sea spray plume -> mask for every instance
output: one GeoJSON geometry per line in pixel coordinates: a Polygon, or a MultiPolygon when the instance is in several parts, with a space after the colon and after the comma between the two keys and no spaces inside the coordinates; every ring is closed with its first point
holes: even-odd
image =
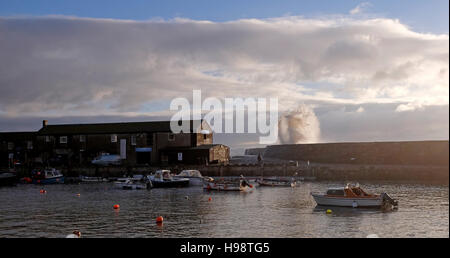
{"type": "Polygon", "coordinates": [[[320,135],[320,124],[313,110],[309,107],[303,104],[301,104],[297,109],[289,111],[281,115],[279,121],[279,140],[281,144],[290,144],[307,143],[311,143],[318,142],[320,135]]]}

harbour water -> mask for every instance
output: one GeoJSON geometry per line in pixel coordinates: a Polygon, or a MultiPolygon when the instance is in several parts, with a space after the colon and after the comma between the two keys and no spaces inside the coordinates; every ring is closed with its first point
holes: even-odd
{"type": "Polygon", "coordinates": [[[167,189],[137,190],[125,190],[115,189],[113,183],[54,185],[44,186],[48,193],[40,194],[41,185],[22,185],[0,188],[0,238],[13,237],[64,237],[76,229],[81,231],[83,238],[103,237],[110,238],[122,237],[131,238],[137,237],[154,238],[187,237],[314,237],[365,237],[370,234],[375,234],[380,237],[449,237],[449,186],[383,183],[360,185],[366,189],[374,193],[386,192],[399,201],[399,210],[386,212],[375,209],[332,208],[332,214],[326,214],[325,209],[316,206],[310,192],[323,192],[329,187],[343,185],[335,182],[305,182],[294,188],[279,188],[261,187],[250,193],[228,192],[208,192],[198,187],[167,189]],[[164,216],[164,223],[158,226],[154,221],[157,216],[164,216]],[[114,204],[119,204],[121,209],[113,210],[114,204]]]}

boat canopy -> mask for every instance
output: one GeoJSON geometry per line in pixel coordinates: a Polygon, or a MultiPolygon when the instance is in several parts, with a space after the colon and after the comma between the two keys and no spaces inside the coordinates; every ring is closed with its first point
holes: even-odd
{"type": "Polygon", "coordinates": [[[161,180],[166,179],[170,179],[172,178],[170,174],[171,171],[169,170],[157,170],[155,173],[155,179],[159,179],[161,180]]]}
{"type": "Polygon", "coordinates": [[[202,176],[200,172],[201,171],[195,170],[183,170],[183,172],[182,170],[178,176],[191,177],[202,177],[202,176]]]}

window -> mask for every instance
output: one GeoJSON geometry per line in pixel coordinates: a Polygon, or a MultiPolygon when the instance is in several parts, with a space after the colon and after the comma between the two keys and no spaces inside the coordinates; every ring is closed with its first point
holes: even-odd
{"type": "Polygon", "coordinates": [[[27,141],[27,149],[31,150],[32,148],[33,150],[33,142],[31,141],[27,141]]]}
{"type": "Polygon", "coordinates": [[[50,136],[45,136],[45,142],[49,143],[50,141],[50,136]]]}
{"type": "Polygon", "coordinates": [[[80,142],[86,142],[86,136],[84,135],[80,135],[80,142]]]}
{"type": "Polygon", "coordinates": [[[12,142],[8,142],[8,150],[13,150],[14,148],[14,143],[12,142]]]}
{"type": "Polygon", "coordinates": [[[131,145],[136,145],[136,136],[131,136],[131,145]]]}
{"type": "Polygon", "coordinates": [[[113,142],[113,143],[117,142],[117,135],[116,134],[112,134],[111,137],[111,142],[113,142]]]}
{"type": "Polygon", "coordinates": [[[62,144],[66,144],[68,140],[67,136],[61,136],[60,139],[60,143],[62,144]]]}
{"type": "Polygon", "coordinates": [[[175,134],[170,133],[169,135],[168,133],[168,140],[170,141],[174,141],[175,139],[175,134]]]}
{"type": "Polygon", "coordinates": [[[207,140],[207,134],[203,134],[203,139],[206,140],[207,140]]]}
{"type": "Polygon", "coordinates": [[[146,145],[149,146],[153,146],[153,134],[150,133],[146,135],[146,145]]]}
{"type": "Polygon", "coordinates": [[[344,191],[345,190],[337,189],[331,189],[327,191],[327,195],[341,196],[345,196],[344,191]]]}

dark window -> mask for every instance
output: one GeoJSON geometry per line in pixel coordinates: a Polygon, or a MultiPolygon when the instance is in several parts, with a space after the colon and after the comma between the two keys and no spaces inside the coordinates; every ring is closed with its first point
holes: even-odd
{"type": "Polygon", "coordinates": [[[147,146],[153,146],[153,134],[149,133],[150,134],[147,134],[146,138],[146,142],[147,146]]]}

